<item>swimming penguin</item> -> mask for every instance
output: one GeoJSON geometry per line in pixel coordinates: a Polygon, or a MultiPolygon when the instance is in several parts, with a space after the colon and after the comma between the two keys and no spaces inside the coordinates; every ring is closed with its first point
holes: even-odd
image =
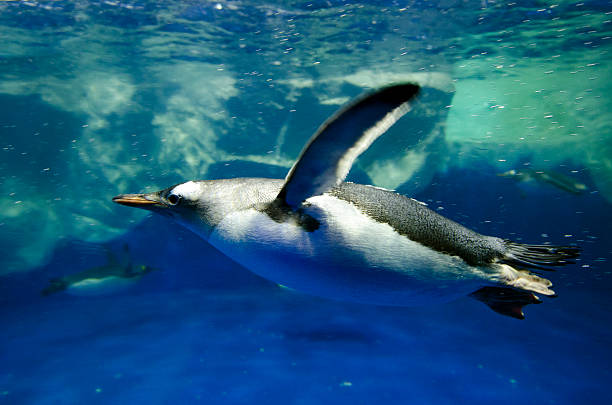
{"type": "Polygon", "coordinates": [[[278,284],[315,295],[341,300],[384,305],[407,306],[450,301],[468,294],[485,303],[497,313],[523,319],[523,305],[542,302],[534,293],[552,296],[551,282],[532,273],[528,269],[543,269],[568,263],[579,255],[576,247],[520,244],[496,237],[481,235],[428,209],[424,204],[391,191],[372,186],[343,182],[355,159],[381,135],[417,103],[420,86],[406,83],[389,86],[367,94],[350,103],[324,122],[307,144],[285,179],[241,178],[204,181],[188,181],[157,192],[145,194],[125,194],[114,197],[113,202],[132,207],[143,208],[171,218],[196,233],[225,254],[253,272],[278,284]]]}
{"type": "Polygon", "coordinates": [[[45,296],[62,291],[66,292],[73,295],[86,296],[103,295],[113,293],[130,286],[136,283],[144,275],[153,270],[151,267],[144,265],[135,266],[130,262],[127,245],[119,260],[112,252],[107,251],[107,265],[95,267],[80,272],[59,278],[51,279],[49,285],[40,292],[45,296]]]}
{"type": "Polygon", "coordinates": [[[498,176],[512,178],[519,182],[526,183],[534,181],[543,184],[549,184],[563,191],[576,195],[582,194],[588,191],[588,187],[584,184],[571,177],[556,172],[544,170],[536,170],[528,168],[524,168],[518,170],[514,169],[498,174],[498,176]]]}

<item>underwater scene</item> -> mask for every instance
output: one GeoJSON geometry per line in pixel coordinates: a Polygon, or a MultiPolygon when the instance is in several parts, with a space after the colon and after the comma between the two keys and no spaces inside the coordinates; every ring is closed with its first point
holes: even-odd
{"type": "Polygon", "coordinates": [[[464,404],[612,404],[612,235],[612,0],[235,0],[1,1],[0,13],[0,404],[464,404]],[[245,181],[187,182],[254,177],[245,181]],[[251,196],[256,202],[241,210],[251,196]]]}

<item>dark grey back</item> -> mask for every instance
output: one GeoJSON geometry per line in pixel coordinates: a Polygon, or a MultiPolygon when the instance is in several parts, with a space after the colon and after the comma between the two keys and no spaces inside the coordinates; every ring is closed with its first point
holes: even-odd
{"type": "Polygon", "coordinates": [[[331,195],[351,203],[367,215],[379,222],[388,224],[398,233],[437,251],[459,256],[470,265],[485,265],[503,257],[505,249],[504,241],[499,238],[482,235],[436,213],[417,201],[391,191],[369,186],[351,183],[343,183],[330,191],[331,195]]]}

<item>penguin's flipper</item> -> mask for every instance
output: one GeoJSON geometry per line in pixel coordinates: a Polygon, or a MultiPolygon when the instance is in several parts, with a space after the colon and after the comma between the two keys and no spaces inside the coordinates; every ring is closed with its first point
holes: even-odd
{"type": "Polygon", "coordinates": [[[362,96],[341,109],[323,123],[307,144],[286,177],[284,185],[276,200],[292,208],[296,208],[307,198],[325,193],[344,180],[356,158],[363,152],[380,136],[406,113],[410,110],[420,89],[417,84],[405,83],[386,87],[362,96]]]}

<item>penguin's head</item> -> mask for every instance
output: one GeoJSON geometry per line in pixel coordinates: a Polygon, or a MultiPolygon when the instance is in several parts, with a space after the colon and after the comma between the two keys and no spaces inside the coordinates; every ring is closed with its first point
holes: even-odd
{"type": "Polygon", "coordinates": [[[207,240],[215,226],[231,213],[247,209],[267,206],[275,200],[283,184],[283,180],[248,178],[234,178],[217,180],[189,181],[155,192],[146,194],[124,194],[114,197],[113,201],[122,205],[145,209],[169,217],[207,240]]]}
{"type": "Polygon", "coordinates": [[[177,222],[200,235],[207,237],[215,223],[215,202],[209,186],[200,181],[188,181],[156,192],[136,194],[122,194],[113,198],[113,202],[130,207],[142,208],[173,219],[177,222]]]}

